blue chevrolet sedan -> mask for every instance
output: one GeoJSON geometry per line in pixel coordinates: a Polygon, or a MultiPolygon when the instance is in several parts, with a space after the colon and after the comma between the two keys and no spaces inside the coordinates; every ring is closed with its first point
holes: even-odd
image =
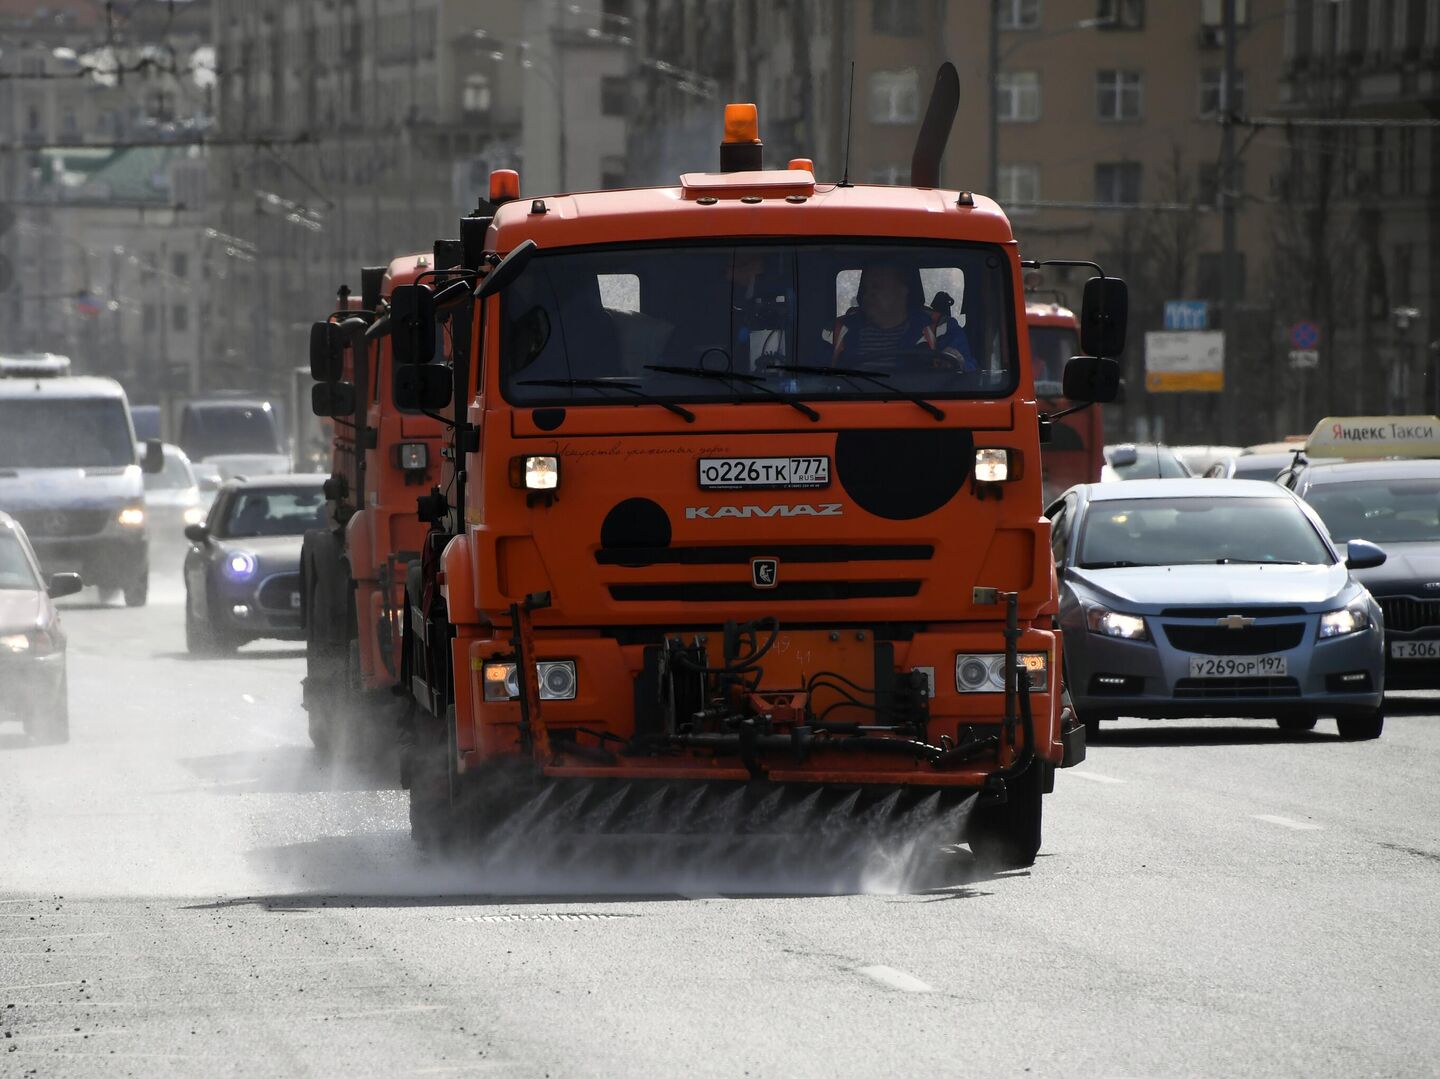
{"type": "Polygon", "coordinates": [[[1075,708],[1093,735],[1102,722],[1124,716],[1151,718],[1237,717],[1274,719],[1285,730],[1311,730],[1321,716],[1334,716],[1342,739],[1375,739],[1383,729],[1382,699],[1384,666],[1382,616],[1377,603],[1349,571],[1380,565],[1386,554],[1372,543],[1356,540],[1338,554],[1316,514],[1287,490],[1269,482],[1242,480],[1140,480],[1124,483],[1075,486],[1048,510],[1059,582],[1066,682],[1075,708]]]}

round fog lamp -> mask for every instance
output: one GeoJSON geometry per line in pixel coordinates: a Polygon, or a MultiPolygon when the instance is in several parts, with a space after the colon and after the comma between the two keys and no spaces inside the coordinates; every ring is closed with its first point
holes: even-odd
{"type": "Polygon", "coordinates": [[[563,661],[541,663],[537,665],[542,699],[567,700],[575,697],[576,687],[576,675],[573,663],[563,661]]]}

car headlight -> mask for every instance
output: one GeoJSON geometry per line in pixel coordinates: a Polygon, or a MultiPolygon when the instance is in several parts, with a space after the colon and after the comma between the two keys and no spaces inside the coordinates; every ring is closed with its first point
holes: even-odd
{"type": "MultiPolygon", "coordinates": [[[[957,693],[987,692],[1003,692],[1005,688],[1005,654],[986,653],[982,654],[957,654],[955,658],[955,680],[957,693]]],[[[1047,685],[1048,655],[1043,652],[1020,652],[1017,657],[1030,674],[1032,688],[1041,688],[1047,685]]]]}
{"type": "MultiPolygon", "coordinates": [[[[578,684],[575,662],[567,660],[563,661],[543,661],[536,663],[540,700],[569,700],[575,698],[578,684]]],[[[505,701],[518,699],[520,695],[516,664],[512,662],[486,662],[483,669],[484,700],[489,701],[505,701]]]]}
{"type": "Polygon", "coordinates": [[[257,563],[255,556],[245,551],[232,551],[225,554],[224,559],[224,568],[227,575],[234,580],[246,580],[253,576],[256,571],[257,563]]]}
{"type": "Polygon", "coordinates": [[[193,506],[184,510],[183,519],[186,525],[200,524],[204,522],[207,515],[206,510],[198,506],[193,506]]]}
{"type": "Polygon", "coordinates": [[[143,506],[133,504],[125,507],[119,514],[117,520],[120,525],[129,528],[134,528],[143,526],[145,522],[145,512],[143,506]]]}
{"type": "Polygon", "coordinates": [[[15,654],[28,652],[31,648],[31,639],[27,633],[17,633],[0,636],[0,650],[15,654]]]}
{"type": "Polygon", "coordinates": [[[1102,607],[1092,607],[1087,609],[1087,625],[1090,631],[1098,634],[1132,640],[1149,640],[1149,635],[1147,626],[1143,617],[1112,611],[1102,607]]]}
{"type": "Polygon", "coordinates": [[[1356,632],[1368,628],[1371,624],[1368,612],[1362,604],[1354,604],[1347,607],[1323,613],[1320,618],[1318,635],[1320,639],[1332,638],[1356,632]]]}

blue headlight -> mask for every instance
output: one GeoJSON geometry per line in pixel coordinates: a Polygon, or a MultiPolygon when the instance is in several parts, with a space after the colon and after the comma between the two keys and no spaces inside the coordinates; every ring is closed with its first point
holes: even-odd
{"type": "Polygon", "coordinates": [[[255,557],[250,553],[242,551],[235,551],[227,554],[224,561],[224,567],[228,576],[237,580],[245,580],[254,575],[257,565],[255,557]]]}

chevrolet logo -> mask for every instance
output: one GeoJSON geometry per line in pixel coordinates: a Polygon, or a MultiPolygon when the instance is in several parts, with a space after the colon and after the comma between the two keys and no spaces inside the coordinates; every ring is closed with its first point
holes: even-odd
{"type": "Polygon", "coordinates": [[[1235,614],[1216,619],[1217,626],[1233,630],[1237,630],[1249,627],[1254,625],[1256,620],[1253,618],[1235,614]]]}

